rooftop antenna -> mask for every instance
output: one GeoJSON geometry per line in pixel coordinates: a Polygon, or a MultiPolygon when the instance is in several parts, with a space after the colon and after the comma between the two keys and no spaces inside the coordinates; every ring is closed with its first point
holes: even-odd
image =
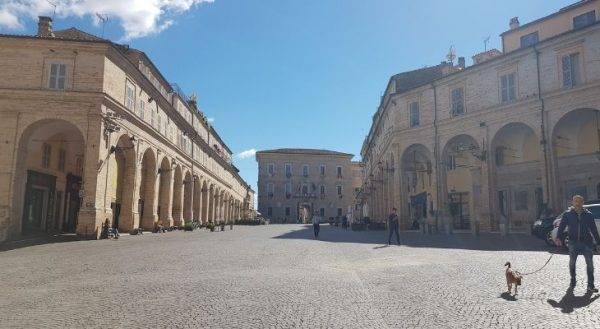
{"type": "Polygon", "coordinates": [[[489,43],[490,39],[491,36],[487,36],[484,40],[484,52],[488,51],[487,50],[487,47],[489,43]]]}
{"type": "Polygon", "coordinates": [[[97,18],[102,22],[102,31],[101,38],[105,38],[104,37],[105,26],[109,18],[107,14],[96,13],[97,18]]]}
{"type": "Polygon", "coordinates": [[[53,8],[52,20],[54,20],[55,15],[57,6],[57,3],[54,2],[49,0],[46,0],[53,8]]]}
{"type": "Polygon", "coordinates": [[[446,58],[452,65],[453,63],[453,62],[456,57],[456,52],[454,46],[452,45],[449,50],[448,55],[447,53],[446,58]]]}

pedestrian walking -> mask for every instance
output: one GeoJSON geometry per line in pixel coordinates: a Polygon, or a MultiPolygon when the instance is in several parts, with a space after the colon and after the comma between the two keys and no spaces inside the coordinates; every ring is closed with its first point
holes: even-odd
{"type": "Polygon", "coordinates": [[[320,227],[321,217],[317,213],[313,216],[312,220],[313,222],[314,238],[317,239],[320,231],[320,227]]]}
{"type": "Polygon", "coordinates": [[[594,273],[593,256],[595,247],[600,241],[600,237],[592,213],[583,208],[584,198],[578,194],[572,197],[572,206],[563,215],[558,229],[556,245],[560,246],[565,244],[565,229],[568,229],[569,243],[568,241],[569,257],[570,289],[574,288],[576,284],[576,262],[578,255],[583,255],[585,259],[587,272],[587,289],[589,293],[593,293],[598,292],[594,285],[594,273]]]}
{"type": "Polygon", "coordinates": [[[388,226],[389,230],[388,243],[389,246],[391,243],[391,239],[394,232],[397,240],[397,244],[400,245],[399,228],[399,222],[396,208],[393,208],[391,213],[388,218],[388,226]]]}

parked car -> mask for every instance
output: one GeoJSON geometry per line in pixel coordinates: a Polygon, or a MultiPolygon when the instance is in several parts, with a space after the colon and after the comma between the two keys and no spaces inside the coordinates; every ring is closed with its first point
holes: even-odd
{"type": "MultiPolygon", "coordinates": [[[[591,212],[594,216],[596,226],[600,232],[600,203],[586,203],[583,207],[591,212]]],[[[552,236],[552,240],[554,241],[557,239],[558,229],[559,226],[562,218],[562,216],[559,216],[554,222],[554,227],[551,234],[552,236]]],[[[565,241],[565,245],[568,245],[568,240],[565,241]]],[[[600,241],[597,241],[597,243],[600,243],[600,241]]]]}
{"type": "Polygon", "coordinates": [[[531,234],[541,239],[550,246],[555,246],[554,242],[552,238],[552,232],[554,228],[554,222],[556,219],[556,217],[547,217],[545,218],[541,218],[537,220],[532,224],[531,229],[531,234]]]}

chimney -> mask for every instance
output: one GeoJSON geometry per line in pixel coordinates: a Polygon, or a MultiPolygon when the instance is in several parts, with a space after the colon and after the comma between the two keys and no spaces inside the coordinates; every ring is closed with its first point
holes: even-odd
{"type": "Polygon", "coordinates": [[[460,69],[465,69],[465,57],[458,57],[458,65],[460,69]]]}
{"type": "Polygon", "coordinates": [[[513,30],[519,28],[520,25],[518,17],[512,17],[509,24],[510,29],[513,30]]]}
{"type": "Polygon", "coordinates": [[[54,37],[54,35],[52,31],[52,20],[50,17],[44,16],[39,16],[38,27],[38,31],[37,36],[40,37],[54,37]]]}

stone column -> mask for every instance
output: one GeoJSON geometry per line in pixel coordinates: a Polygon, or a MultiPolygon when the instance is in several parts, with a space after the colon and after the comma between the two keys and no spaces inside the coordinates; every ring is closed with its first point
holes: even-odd
{"type": "Polygon", "coordinates": [[[87,117],[87,131],[82,130],[84,136],[88,136],[85,142],[84,153],[81,193],[82,197],[76,230],[77,235],[86,238],[99,238],[100,236],[104,219],[105,197],[105,179],[107,172],[105,160],[108,151],[104,146],[104,124],[99,115],[94,114],[87,117]],[[100,163],[100,159],[103,159],[102,168],[99,173],[98,168],[100,163]]]}

